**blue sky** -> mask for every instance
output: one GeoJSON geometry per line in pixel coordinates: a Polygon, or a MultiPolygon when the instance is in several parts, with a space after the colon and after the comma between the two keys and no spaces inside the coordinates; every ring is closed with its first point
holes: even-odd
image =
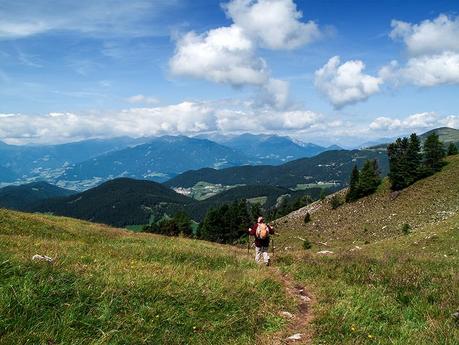
{"type": "Polygon", "coordinates": [[[175,134],[195,135],[205,133],[276,133],[323,144],[353,145],[369,139],[426,130],[443,125],[459,127],[459,4],[455,1],[327,1],[259,0],[203,1],[167,0],[33,1],[0,1],[0,139],[10,143],[56,143],[99,137],[175,134]]]}

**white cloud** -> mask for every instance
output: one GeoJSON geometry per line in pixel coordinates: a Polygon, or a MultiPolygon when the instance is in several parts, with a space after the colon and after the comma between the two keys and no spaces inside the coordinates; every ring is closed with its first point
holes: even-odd
{"type": "Polygon", "coordinates": [[[296,9],[295,3],[291,0],[233,0],[224,6],[227,14],[234,22],[237,26],[243,29],[245,33],[255,40],[259,41],[261,46],[271,49],[294,49],[309,43],[319,38],[321,35],[318,25],[313,21],[301,22],[302,13],[296,9]]]}
{"type": "Polygon", "coordinates": [[[298,11],[292,0],[233,0],[223,6],[227,14],[234,22],[229,26],[212,29],[200,34],[190,31],[177,40],[174,56],[170,59],[169,64],[172,74],[208,80],[212,82],[228,84],[234,86],[240,86],[249,85],[258,87],[262,94],[268,93],[270,97],[263,97],[279,108],[285,107],[288,99],[288,86],[287,82],[272,78],[266,62],[255,53],[260,46],[271,49],[290,49],[297,48],[312,41],[321,34],[315,22],[304,23],[300,21],[302,14],[298,11]]]}
{"type": "Polygon", "coordinates": [[[257,133],[268,132],[290,132],[311,128],[321,121],[322,115],[307,110],[281,111],[269,107],[257,108],[249,103],[217,101],[215,102],[183,102],[178,104],[160,107],[153,107],[131,108],[115,112],[95,112],[83,114],[69,113],[52,113],[36,116],[21,114],[8,114],[0,115],[0,139],[12,143],[53,143],[66,142],[90,138],[103,138],[126,135],[136,137],[168,134],[194,135],[200,133],[226,133],[248,131],[257,133]]]}
{"type": "Polygon", "coordinates": [[[392,29],[390,36],[393,40],[402,39],[410,56],[405,66],[399,67],[394,63],[390,66],[385,66],[381,71],[387,79],[390,79],[396,82],[406,82],[425,87],[429,87],[444,84],[459,84],[459,17],[449,17],[445,15],[441,15],[432,20],[425,20],[418,24],[413,24],[395,20],[392,21],[392,29]]]}
{"type": "Polygon", "coordinates": [[[341,64],[339,56],[334,56],[320,69],[315,72],[315,85],[318,90],[328,98],[335,108],[340,108],[346,105],[366,100],[369,96],[379,92],[383,79],[379,77],[374,77],[363,73],[366,64],[359,60],[353,60],[347,61],[341,64]]]}
{"type": "Polygon", "coordinates": [[[38,1],[16,0],[14,1],[3,1],[1,5],[0,18],[0,39],[15,39],[45,33],[51,31],[74,31],[103,37],[120,36],[142,36],[158,34],[152,26],[148,19],[157,16],[163,9],[174,5],[177,0],[134,0],[130,1],[118,0],[81,0],[77,1],[69,0],[61,0],[57,1],[47,0],[38,1]]]}
{"type": "Polygon", "coordinates": [[[191,32],[188,33],[178,40],[175,54],[170,61],[170,67],[173,74],[194,77],[220,83],[226,83],[237,86],[248,84],[255,85],[262,85],[268,81],[269,77],[265,62],[261,59],[256,57],[254,53],[254,46],[252,42],[239,27],[233,25],[229,27],[223,27],[211,30],[201,35],[191,32]]]}
{"type": "Polygon", "coordinates": [[[446,51],[452,51],[459,52],[459,17],[449,17],[445,15],[440,15],[432,20],[425,20],[418,24],[413,24],[397,20],[393,20],[391,24],[392,28],[390,35],[391,39],[403,39],[409,53],[415,55],[437,54],[446,51]]]}
{"type": "Polygon", "coordinates": [[[459,84],[459,54],[451,52],[445,52],[441,54],[430,56],[422,56],[409,59],[405,67],[402,68],[399,72],[402,79],[406,80],[415,84],[415,85],[429,87],[444,84],[459,84]]]}
{"type": "Polygon", "coordinates": [[[134,104],[145,104],[150,105],[157,104],[160,102],[158,98],[149,96],[141,95],[143,94],[137,94],[139,95],[134,95],[130,97],[126,98],[127,102],[134,104]]]}
{"type": "Polygon", "coordinates": [[[459,121],[457,117],[455,116],[442,117],[434,112],[423,112],[414,114],[402,119],[397,118],[379,117],[372,121],[369,127],[371,130],[382,131],[409,131],[424,130],[444,126],[455,127],[459,121]]]}

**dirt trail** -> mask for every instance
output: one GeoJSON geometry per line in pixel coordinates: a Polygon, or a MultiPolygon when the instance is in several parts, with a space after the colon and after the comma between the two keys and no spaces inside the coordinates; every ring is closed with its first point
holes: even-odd
{"type": "Polygon", "coordinates": [[[290,323],[282,335],[282,339],[281,344],[310,344],[312,339],[311,333],[310,322],[312,319],[312,305],[314,302],[313,296],[307,291],[305,287],[298,284],[289,277],[288,275],[281,272],[276,268],[272,268],[272,270],[279,278],[282,282],[287,292],[297,303],[297,308],[290,318],[290,323]]]}
{"type": "MultiPolygon", "coordinates": [[[[290,313],[286,311],[280,311],[280,316],[284,317],[289,322],[285,328],[280,332],[267,338],[263,337],[257,340],[257,344],[262,345],[302,345],[311,344],[312,340],[312,330],[309,324],[313,318],[312,310],[312,306],[315,302],[314,296],[310,293],[306,287],[299,284],[292,279],[289,275],[282,272],[276,265],[275,259],[273,262],[274,266],[266,267],[283,285],[286,292],[295,302],[296,306],[295,310],[290,313]],[[299,339],[294,339],[296,335],[299,339]]],[[[252,246],[248,256],[253,257],[252,246]]],[[[242,253],[241,248],[237,252],[242,253]]],[[[247,254],[246,250],[243,251],[247,254]]]]}

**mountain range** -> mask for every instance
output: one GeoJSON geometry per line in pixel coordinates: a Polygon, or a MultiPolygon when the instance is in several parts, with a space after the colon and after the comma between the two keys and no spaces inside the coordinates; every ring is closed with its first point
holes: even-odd
{"type": "Polygon", "coordinates": [[[105,181],[118,177],[129,177],[163,182],[187,170],[211,167],[216,169],[251,164],[281,164],[300,157],[307,157],[331,149],[321,146],[296,142],[290,138],[271,135],[258,135],[244,134],[239,136],[227,137],[220,137],[220,143],[203,138],[191,138],[183,136],[173,136],[133,138],[125,137],[109,139],[96,139],[66,144],[37,146],[26,145],[22,146],[0,143],[0,185],[15,183],[17,184],[44,180],[62,187],[81,191],[95,186],[105,181]]]}
{"type": "Polygon", "coordinates": [[[256,135],[248,133],[235,136],[220,136],[216,135],[212,136],[212,140],[218,143],[242,152],[255,159],[255,163],[260,164],[271,164],[275,165],[300,158],[313,156],[328,150],[338,150],[343,148],[336,145],[325,147],[310,143],[306,143],[291,139],[290,137],[274,135],[256,135]]]}

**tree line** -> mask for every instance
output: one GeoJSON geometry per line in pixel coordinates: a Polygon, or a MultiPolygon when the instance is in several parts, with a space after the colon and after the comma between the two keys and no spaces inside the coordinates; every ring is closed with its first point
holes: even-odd
{"type": "Polygon", "coordinates": [[[433,174],[441,170],[445,163],[444,158],[447,152],[451,155],[457,153],[457,148],[452,142],[446,153],[444,145],[439,139],[439,136],[435,133],[430,134],[426,139],[422,145],[419,137],[414,133],[409,137],[399,138],[393,143],[389,145],[387,150],[389,161],[389,179],[391,183],[391,187],[394,191],[403,189],[417,181],[433,174]]]}
{"type": "MultiPolygon", "coordinates": [[[[444,157],[447,155],[454,155],[458,154],[458,148],[454,143],[450,143],[446,150],[444,144],[439,140],[439,136],[435,133],[430,134],[422,144],[418,135],[414,133],[407,137],[399,138],[394,142],[388,145],[387,149],[387,153],[389,161],[389,172],[388,177],[391,184],[391,189],[395,191],[403,189],[417,181],[438,172],[445,164],[444,157]]],[[[360,171],[355,165],[350,176],[349,188],[346,197],[346,202],[351,202],[375,192],[382,181],[380,175],[376,160],[367,160],[360,171]]]]}

